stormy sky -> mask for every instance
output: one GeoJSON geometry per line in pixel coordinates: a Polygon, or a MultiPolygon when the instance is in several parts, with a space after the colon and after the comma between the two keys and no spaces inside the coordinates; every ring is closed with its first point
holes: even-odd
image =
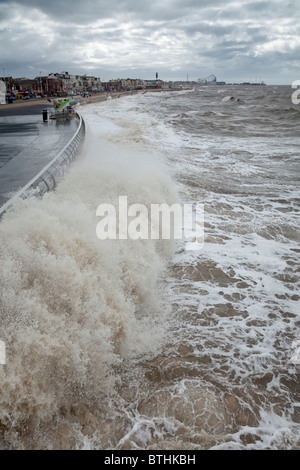
{"type": "Polygon", "coordinates": [[[289,84],[300,78],[300,0],[91,0],[0,0],[0,75],[32,78],[54,72],[67,71],[72,74],[85,74],[100,77],[103,82],[111,78],[143,78],[154,79],[156,72],[162,80],[195,80],[215,74],[218,80],[227,82],[264,80],[268,84],[289,84]]]}

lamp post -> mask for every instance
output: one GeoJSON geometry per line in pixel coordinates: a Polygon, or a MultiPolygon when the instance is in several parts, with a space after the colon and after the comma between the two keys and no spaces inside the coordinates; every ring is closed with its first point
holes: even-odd
{"type": "Polygon", "coordinates": [[[6,80],[5,73],[5,69],[3,66],[3,80],[5,84],[6,92],[7,92],[6,80]]]}
{"type": "Polygon", "coordinates": [[[39,94],[42,95],[42,84],[41,75],[41,71],[40,71],[39,86],[39,94]]]}

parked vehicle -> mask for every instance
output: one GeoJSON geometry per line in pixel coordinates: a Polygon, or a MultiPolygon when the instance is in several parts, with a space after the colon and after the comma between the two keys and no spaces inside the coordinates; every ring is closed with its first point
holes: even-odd
{"type": "Polygon", "coordinates": [[[17,99],[14,94],[8,94],[7,93],[6,98],[8,102],[12,102],[16,100],[17,99]]]}

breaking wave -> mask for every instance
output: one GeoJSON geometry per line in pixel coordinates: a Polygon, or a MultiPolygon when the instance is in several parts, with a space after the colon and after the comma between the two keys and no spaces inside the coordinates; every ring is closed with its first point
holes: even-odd
{"type": "Polygon", "coordinates": [[[0,369],[1,391],[0,434],[4,447],[18,448],[40,446],[45,447],[54,446],[52,441],[40,443],[39,430],[51,422],[58,422],[76,407],[89,407],[102,401],[118,382],[118,368],[126,358],[149,354],[159,348],[167,329],[167,309],[157,282],[173,249],[172,242],[145,240],[112,240],[100,241],[96,236],[96,207],[105,201],[116,205],[120,194],[127,194],[129,203],[141,202],[146,205],[156,201],[175,201],[176,194],[167,176],[144,156],[125,151],[119,152],[103,144],[100,152],[99,143],[93,148],[91,136],[84,154],[55,192],[49,193],[41,200],[36,199],[20,200],[13,210],[4,215],[0,229],[1,340],[6,344],[7,364],[0,369]]]}

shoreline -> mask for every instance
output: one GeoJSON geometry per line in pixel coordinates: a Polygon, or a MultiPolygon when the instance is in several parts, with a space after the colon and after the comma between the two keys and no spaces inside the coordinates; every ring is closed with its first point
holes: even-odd
{"type": "MultiPolygon", "coordinates": [[[[109,98],[114,99],[124,96],[129,96],[134,95],[140,93],[144,94],[147,93],[157,93],[162,92],[179,91],[174,89],[140,89],[142,90],[122,91],[116,91],[107,93],[105,92],[97,94],[93,94],[88,97],[84,97],[80,95],[68,96],[62,98],[68,99],[72,99],[76,100],[81,104],[87,104],[96,102],[105,101],[109,98]]],[[[18,109],[22,108],[25,109],[32,107],[53,106],[53,99],[59,99],[60,97],[52,97],[50,98],[43,98],[36,100],[33,99],[24,101],[20,101],[12,103],[8,103],[0,105],[0,117],[2,109],[4,111],[8,110],[12,111],[17,108],[18,109]],[[51,98],[51,102],[47,101],[51,98]]]]}

